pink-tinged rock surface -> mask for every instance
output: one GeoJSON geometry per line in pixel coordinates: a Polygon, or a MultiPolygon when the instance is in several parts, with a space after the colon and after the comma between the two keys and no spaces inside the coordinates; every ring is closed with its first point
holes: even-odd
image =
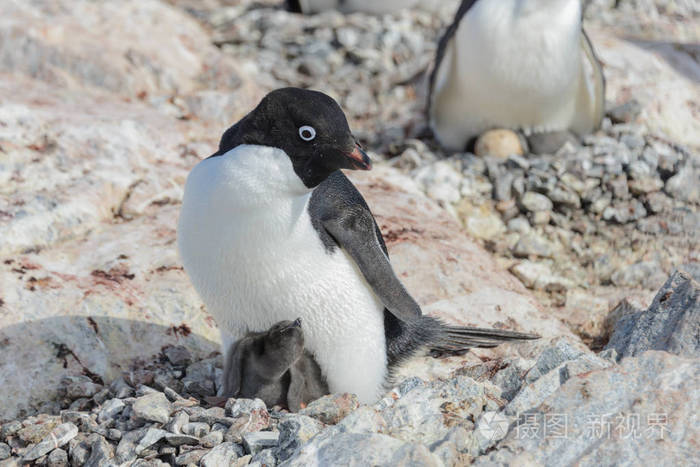
{"type": "Polygon", "coordinates": [[[10,254],[49,246],[84,234],[101,222],[155,212],[153,208],[180,198],[187,167],[193,160],[187,146],[193,140],[192,125],[187,126],[140,103],[130,103],[104,95],[80,95],[63,90],[56,92],[49,86],[33,80],[0,80],[0,145],[4,153],[0,175],[2,199],[0,206],[0,253],[10,254]]]}
{"type": "Polygon", "coordinates": [[[603,66],[606,80],[606,99],[613,104],[621,104],[633,98],[639,101],[642,106],[639,122],[645,125],[649,130],[666,136],[672,141],[700,148],[700,111],[697,104],[700,100],[700,65],[690,54],[693,46],[675,46],[672,42],[646,41],[632,38],[624,39],[607,31],[592,27],[587,29],[603,66]]]}
{"type": "Polygon", "coordinates": [[[82,91],[86,89],[97,89],[133,96],[163,92],[187,93],[200,88],[203,79],[218,78],[223,85],[238,84],[238,77],[211,42],[207,34],[192,17],[177,9],[157,0],[137,0],[94,2],[82,0],[59,0],[34,2],[14,1],[4,2],[0,26],[0,62],[2,69],[50,83],[54,86],[82,91]]]}

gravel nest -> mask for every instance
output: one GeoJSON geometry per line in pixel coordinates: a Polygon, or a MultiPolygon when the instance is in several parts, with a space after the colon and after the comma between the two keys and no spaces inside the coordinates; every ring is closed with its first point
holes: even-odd
{"type": "Polygon", "coordinates": [[[268,407],[259,399],[212,399],[221,373],[221,355],[194,362],[185,346],[164,347],[159,360],[143,365],[105,385],[93,376],[75,376],[63,379],[60,398],[41,407],[38,414],[0,423],[0,466],[38,465],[43,466],[134,466],[199,465],[204,467],[228,465],[276,466],[290,460],[292,465],[308,465],[304,457],[320,450],[330,450],[333,465],[353,459],[369,463],[375,454],[392,457],[391,465],[436,465],[437,459],[446,465],[461,465],[487,451],[501,438],[484,437],[479,427],[483,415],[503,411],[503,419],[514,423],[519,412],[536,405],[566,380],[558,376],[560,368],[575,368],[579,371],[610,368],[615,353],[600,357],[590,355],[563,338],[550,343],[535,360],[517,358],[488,360],[476,363],[462,362],[448,378],[427,381],[414,377],[404,379],[373,405],[361,405],[353,394],[331,394],[312,402],[298,413],[291,413],[279,407],[268,407]],[[355,453],[358,438],[368,447],[355,453]],[[540,387],[535,392],[529,384],[541,379],[540,387]],[[551,371],[557,378],[542,378],[551,371]]]}

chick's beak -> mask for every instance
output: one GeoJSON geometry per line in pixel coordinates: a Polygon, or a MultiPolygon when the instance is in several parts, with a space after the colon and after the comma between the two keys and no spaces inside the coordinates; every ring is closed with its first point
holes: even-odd
{"type": "Polygon", "coordinates": [[[365,152],[359,145],[355,144],[354,149],[349,153],[345,154],[348,159],[350,159],[350,162],[353,169],[366,170],[371,170],[371,161],[369,157],[365,152]]]}

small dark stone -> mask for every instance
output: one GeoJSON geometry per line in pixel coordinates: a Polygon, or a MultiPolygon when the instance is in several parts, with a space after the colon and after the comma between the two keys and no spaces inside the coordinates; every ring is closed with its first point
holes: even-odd
{"type": "Polygon", "coordinates": [[[635,99],[630,99],[630,100],[618,106],[608,110],[607,114],[613,123],[630,123],[636,120],[640,114],[642,109],[641,104],[635,99]]]}
{"type": "Polygon", "coordinates": [[[86,467],[99,467],[114,456],[114,448],[101,436],[96,434],[87,439],[91,441],[90,445],[91,447],[90,455],[85,464],[86,467]]]}
{"type": "Polygon", "coordinates": [[[11,449],[9,445],[0,442],[0,460],[4,460],[10,457],[11,453],[11,449]]]}
{"type": "Polygon", "coordinates": [[[179,346],[172,346],[166,347],[163,351],[164,355],[171,364],[175,366],[185,366],[189,365],[192,361],[192,355],[186,347],[177,345],[179,346]]]}
{"type": "Polygon", "coordinates": [[[53,450],[49,455],[47,461],[47,467],[63,467],[67,466],[68,462],[68,455],[66,451],[62,449],[58,448],[53,450]]]}

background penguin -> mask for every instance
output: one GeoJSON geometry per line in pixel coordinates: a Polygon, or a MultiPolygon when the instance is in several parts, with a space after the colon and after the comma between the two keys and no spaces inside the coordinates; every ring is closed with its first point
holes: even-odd
{"type": "Polygon", "coordinates": [[[361,194],[338,169],[370,169],[370,159],[356,143],[342,111],[335,101],[321,92],[290,88],[270,92],[256,108],[224,133],[217,152],[194,167],[187,179],[178,228],[178,245],[186,272],[220,327],[224,352],[248,331],[265,330],[275,322],[302,317],[306,346],[318,363],[332,392],[353,392],[364,402],[370,402],[380,395],[391,368],[420,350],[455,351],[475,346],[492,347],[505,340],[532,338],[536,336],[506,331],[450,327],[424,315],[393,272],[379,228],[361,194]]]}
{"type": "Polygon", "coordinates": [[[304,350],[304,337],[301,325],[301,318],[294,321],[280,321],[264,332],[250,332],[243,338],[235,342],[228,351],[223,377],[223,397],[261,398],[269,407],[280,405],[287,407],[295,413],[308,403],[329,393],[328,387],[320,369],[310,353],[304,350]]]}
{"type": "Polygon", "coordinates": [[[484,131],[494,128],[522,130],[528,137],[532,153],[553,152],[574,134],[580,137],[599,128],[604,112],[604,80],[600,64],[582,27],[582,9],[580,0],[463,0],[452,23],[439,42],[435,63],[430,79],[428,111],[430,124],[438,141],[449,150],[461,151],[484,131]]]}

